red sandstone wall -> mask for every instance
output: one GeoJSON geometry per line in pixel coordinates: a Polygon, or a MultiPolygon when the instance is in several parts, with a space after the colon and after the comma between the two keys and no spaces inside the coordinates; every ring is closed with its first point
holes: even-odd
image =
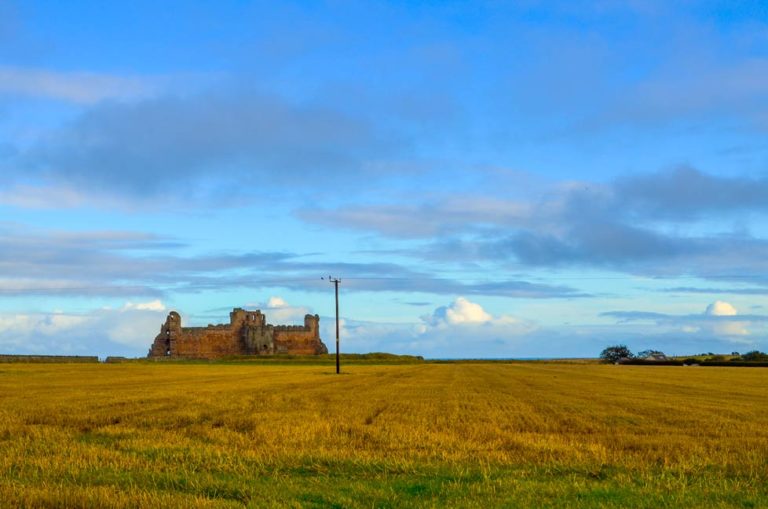
{"type": "Polygon", "coordinates": [[[318,340],[314,330],[305,331],[301,330],[282,330],[276,329],[274,332],[274,338],[276,350],[282,353],[280,347],[284,347],[287,350],[286,353],[302,355],[313,355],[317,353],[318,340]]]}
{"type": "MultiPolygon", "coordinates": [[[[172,356],[188,358],[216,358],[224,356],[244,354],[238,336],[231,329],[205,328],[184,328],[179,336],[172,342],[172,356]]],[[[273,336],[277,353],[285,353],[301,355],[313,355],[317,353],[318,341],[314,330],[275,330],[273,336]]]]}
{"type": "Polygon", "coordinates": [[[190,358],[216,358],[229,355],[236,355],[241,354],[239,341],[237,335],[229,328],[184,328],[181,333],[172,344],[171,350],[173,356],[190,358]]]}

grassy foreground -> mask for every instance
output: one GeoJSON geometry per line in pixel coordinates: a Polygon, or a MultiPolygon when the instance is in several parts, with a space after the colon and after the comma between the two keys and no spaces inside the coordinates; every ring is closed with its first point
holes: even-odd
{"type": "Polygon", "coordinates": [[[768,369],[653,367],[539,364],[417,364],[394,366],[351,366],[339,377],[328,366],[156,364],[7,364],[0,367],[0,505],[10,507],[409,507],[768,507],[768,369]]]}

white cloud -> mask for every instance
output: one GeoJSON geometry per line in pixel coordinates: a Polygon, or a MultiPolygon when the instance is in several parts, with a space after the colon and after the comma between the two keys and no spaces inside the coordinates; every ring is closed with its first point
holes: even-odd
{"type": "Polygon", "coordinates": [[[438,307],[432,315],[422,316],[422,324],[416,329],[421,333],[427,332],[430,328],[443,329],[462,327],[503,327],[508,328],[517,327],[528,330],[531,324],[510,315],[504,315],[494,316],[487,312],[480,304],[472,302],[463,297],[457,297],[450,305],[438,307]]]}
{"type": "Polygon", "coordinates": [[[165,311],[166,309],[165,305],[158,299],[147,302],[137,303],[127,302],[122,308],[124,311],[133,310],[165,311]]]}
{"type": "Polygon", "coordinates": [[[737,315],[737,311],[734,306],[727,302],[718,300],[713,303],[709,304],[706,309],[705,314],[709,316],[733,316],[737,315]]]}
{"type": "Polygon", "coordinates": [[[405,346],[411,351],[420,351],[431,357],[514,357],[530,335],[538,329],[535,323],[506,314],[492,315],[480,305],[460,296],[449,305],[437,308],[432,315],[422,317],[422,322],[414,327],[412,335],[405,346]]]}
{"type": "Polygon", "coordinates": [[[423,318],[427,323],[434,326],[441,327],[462,324],[480,324],[490,322],[493,320],[492,316],[483,309],[479,304],[471,302],[463,297],[459,297],[448,306],[444,306],[437,308],[431,316],[423,318]]]}
{"type": "Polygon", "coordinates": [[[288,305],[286,301],[280,297],[272,296],[268,299],[266,307],[270,309],[287,307],[288,305]]]}
{"type": "MultiPolygon", "coordinates": [[[[747,321],[716,321],[711,324],[711,330],[713,334],[720,336],[736,337],[741,336],[746,336],[751,334],[749,327],[750,323],[747,321]]],[[[714,317],[731,317],[737,315],[737,309],[730,303],[718,300],[707,306],[704,315],[714,317]]]]}

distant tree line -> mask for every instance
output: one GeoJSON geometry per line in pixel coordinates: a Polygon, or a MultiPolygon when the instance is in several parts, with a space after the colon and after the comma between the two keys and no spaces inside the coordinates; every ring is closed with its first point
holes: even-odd
{"type": "MultiPolygon", "coordinates": [[[[633,359],[650,359],[667,358],[663,351],[651,349],[644,350],[635,354],[624,344],[607,346],[600,354],[600,358],[603,362],[612,363],[633,359]]],[[[768,362],[768,354],[758,350],[754,350],[740,355],[739,352],[732,352],[732,356],[731,361],[751,362],[768,362]]],[[[704,353],[699,357],[710,357],[710,360],[714,360],[719,361],[726,360],[724,355],[718,355],[711,352],[704,353]]],[[[698,359],[690,358],[685,361],[696,362],[698,359]]]]}
{"type": "Polygon", "coordinates": [[[741,360],[748,361],[757,361],[755,362],[761,361],[763,362],[768,361],[768,354],[757,350],[753,350],[744,354],[740,356],[741,360]]]}

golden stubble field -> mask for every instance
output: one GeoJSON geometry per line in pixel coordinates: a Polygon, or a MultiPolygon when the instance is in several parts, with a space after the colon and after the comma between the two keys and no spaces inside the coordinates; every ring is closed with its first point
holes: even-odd
{"type": "Polygon", "coordinates": [[[117,364],[0,364],[0,505],[7,507],[423,507],[768,507],[768,370],[753,368],[646,367],[530,363],[478,363],[347,366],[342,375],[334,375],[332,366],[151,363],[117,364]]]}

